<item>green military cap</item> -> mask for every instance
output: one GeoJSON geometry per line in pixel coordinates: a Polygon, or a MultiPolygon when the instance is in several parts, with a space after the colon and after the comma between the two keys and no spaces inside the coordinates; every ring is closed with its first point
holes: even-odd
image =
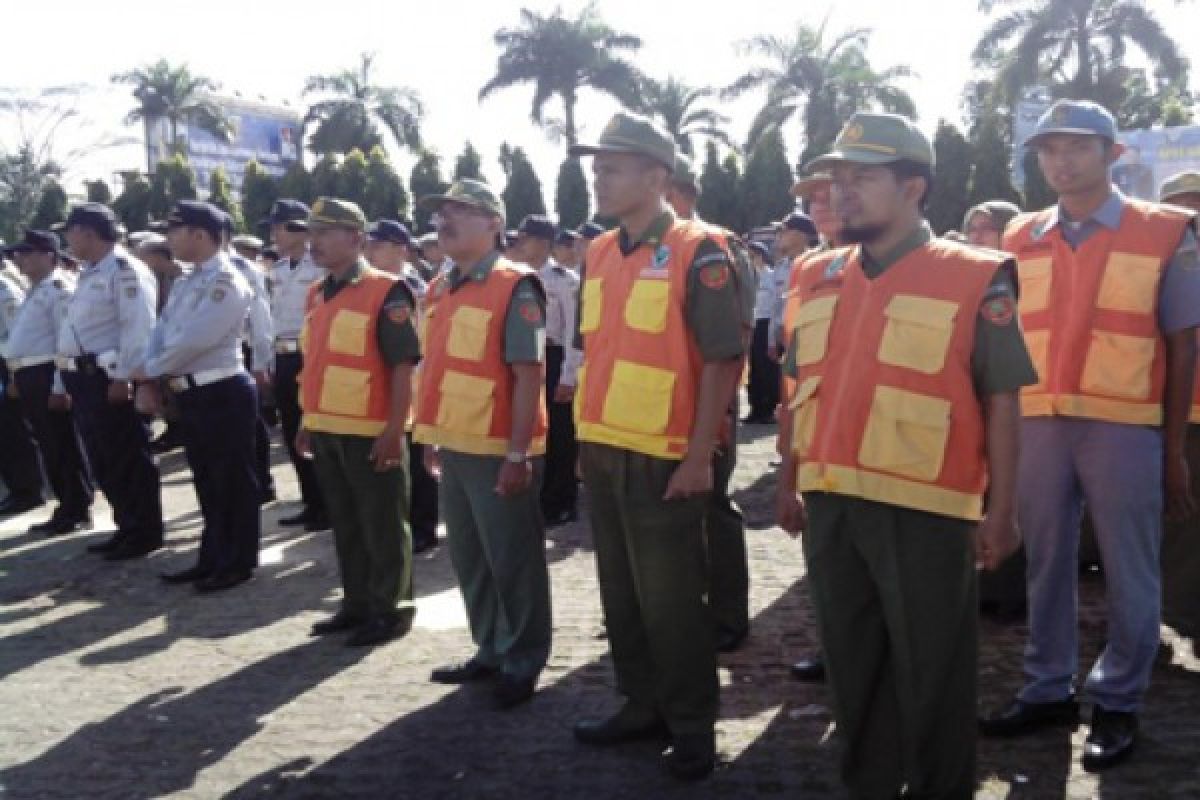
{"type": "Polygon", "coordinates": [[[1188,194],[1200,194],[1200,171],[1186,171],[1173,175],[1162,184],[1159,195],[1161,202],[1169,202],[1173,198],[1188,194]]]}
{"type": "Polygon", "coordinates": [[[805,171],[810,172],[825,169],[838,162],[872,165],[880,165],[905,160],[928,165],[932,168],[934,164],[934,153],[930,141],[909,119],[896,114],[860,112],[853,115],[838,135],[831,152],[815,159],[806,166],[805,171]]]}
{"type": "Polygon", "coordinates": [[[342,227],[361,231],[365,231],[367,224],[365,215],[359,206],[353,202],[336,198],[326,197],[321,197],[313,204],[308,219],[309,226],[342,227]]]}
{"type": "Polygon", "coordinates": [[[827,171],[803,175],[791,188],[791,195],[808,201],[813,192],[823,187],[828,187],[832,182],[832,177],[827,171]]]}
{"type": "Polygon", "coordinates": [[[670,171],[675,171],[677,147],[674,138],[657,123],[646,117],[626,111],[618,111],[606,126],[595,144],[578,144],[571,147],[568,153],[573,156],[594,155],[601,153],[616,153],[639,154],[649,157],[666,167],[670,171]]]}
{"type": "Polygon", "coordinates": [[[507,216],[503,199],[487,184],[478,180],[464,178],[454,182],[444,194],[426,196],[419,199],[419,206],[433,211],[447,203],[457,203],[478,208],[496,215],[503,220],[507,216]]]}
{"type": "Polygon", "coordinates": [[[700,189],[699,179],[694,170],[692,160],[682,153],[678,153],[675,160],[672,176],[672,182],[677,185],[691,188],[698,193],[700,189]]]}

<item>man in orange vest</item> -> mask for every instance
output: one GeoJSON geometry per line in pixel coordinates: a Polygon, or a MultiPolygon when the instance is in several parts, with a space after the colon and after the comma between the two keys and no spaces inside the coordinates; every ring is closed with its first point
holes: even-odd
{"type": "MultiPolygon", "coordinates": [[[[1200,550],[1196,541],[1196,520],[1190,519],[1167,519],[1164,525],[1161,563],[1163,567],[1163,620],[1181,633],[1195,640],[1200,635],[1200,550]]],[[[1176,174],[1164,181],[1160,191],[1160,202],[1183,207],[1200,214],[1200,171],[1190,171],[1176,174]]],[[[1186,449],[1193,494],[1200,497],[1200,385],[1193,400],[1191,417],[1187,432],[1186,449]]]]}
{"type": "Polygon", "coordinates": [[[1183,517],[1195,512],[1183,446],[1192,397],[1200,307],[1200,275],[1192,211],[1125,198],[1111,184],[1110,169],[1122,153],[1111,113],[1092,102],[1059,101],[1044,114],[1028,143],[1060,202],[1049,209],[1017,218],[1008,227],[1002,244],[1019,260],[1021,320],[1040,381],[1022,393],[1022,453],[1019,516],[1028,559],[1029,637],[1024,664],[1027,683],[1008,706],[981,721],[985,735],[1011,736],[1054,725],[1075,725],[1079,710],[1073,685],[1078,664],[1077,577],[1080,519],[1086,502],[1104,564],[1108,609],[1107,644],[1084,684],[1084,695],[1093,705],[1091,728],[1084,747],[1083,767],[1094,772],[1126,759],[1135,745],[1138,713],[1159,643],[1161,592],[1159,557],[1164,499],[1171,514],[1183,517]]]}
{"type": "Polygon", "coordinates": [[[1003,257],[934,238],[922,215],[933,175],[933,150],[927,138],[909,121],[896,115],[858,113],[847,123],[829,153],[814,164],[830,171],[843,242],[854,243],[798,262],[796,322],[784,368],[796,382],[780,432],[784,460],[778,477],[777,514],[781,527],[794,534],[801,531],[842,751],[842,775],[855,797],[918,797],[965,798],[973,796],[975,781],[977,562],[991,569],[1017,547],[1014,501],[1019,388],[1036,380],[1015,319],[1014,293],[1003,257]]]}
{"type": "Polygon", "coordinates": [[[458,684],[492,678],[495,707],[505,711],[530,699],[550,652],[552,620],[539,490],[548,423],[544,394],[545,296],[535,271],[504,258],[496,247],[504,232],[504,203],[484,182],[467,179],[456,182],[445,194],[422,198],[420,203],[434,212],[439,241],[454,267],[434,278],[427,289],[423,339],[427,350],[420,374],[414,438],[424,444],[440,475],[440,504],[446,524],[450,553],[465,604],[476,652],[468,661],[434,670],[431,677],[436,683],[458,684]]]}
{"type": "Polygon", "coordinates": [[[412,539],[407,517],[409,487],[404,428],[410,412],[412,374],[420,355],[415,323],[416,301],[406,282],[370,266],[362,255],[367,219],[353,202],[323,197],[314,204],[308,219],[314,261],[329,271],[327,277],[312,285],[300,340],[304,363],[300,378],[301,427],[296,442],[297,451],[313,460],[317,477],[332,527],[344,592],[342,606],[334,616],[313,626],[313,636],[353,630],[346,642],[348,646],[373,646],[409,632],[415,611],[412,590],[412,539]]]}
{"type": "Polygon", "coordinates": [[[602,603],[623,707],[610,718],[578,722],[574,734],[583,743],[606,745],[668,733],[673,741],[664,764],[679,779],[700,779],[711,772],[715,759],[714,727],[718,703],[714,622],[706,594],[709,586],[705,544],[705,513],[714,480],[713,453],[744,361],[744,327],[737,270],[725,248],[706,224],[677,219],[664,201],[677,153],[672,136],[646,118],[621,111],[609,122],[596,145],[576,146],[573,155],[594,155],[594,186],[599,213],[619,220],[621,226],[592,240],[584,262],[578,330],[583,356],[575,397],[582,476],[588,492],[602,603]]]}

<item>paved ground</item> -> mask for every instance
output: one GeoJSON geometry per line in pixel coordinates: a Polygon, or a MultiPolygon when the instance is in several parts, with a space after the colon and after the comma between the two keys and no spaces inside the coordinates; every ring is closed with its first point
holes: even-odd
{"type": "MultiPolygon", "coordinates": [[[[420,605],[416,628],[407,638],[367,653],[349,650],[335,639],[309,640],[308,627],[337,606],[337,572],[328,534],[299,534],[274,522],[295,507],[283,502],[265,510],[263,567],[250,585],[214,597],[160,584],[155,574],[191,563],[199,525],[186,466],[179,452],[162,459],[169,548],[142,562],[114,566],[82,552],[99,533],[49,541],[23,532],[45,514],[36,512],[0,523],[0,798],[284,797],[457,798],[650,798],[839,797],[826,691],[789,680],[785,665],[814,648],[801,548],[770,524],[773,428],[745,430],[735,492],[748,516],[754,617],[752,636],[742,652],[722,658],[723,707],[718,732],[723,765],[709,783],[681,789],[661,774],[652,744],[599,752],[574,745],[569,730],[574,719],[613,708],[612,676],[603,641],[589,534],[584,523],[551,532],[547,546],[555,607],[555,647],[535,701],[507,715],[489,711],[484,694],[429,684],[429,669],[471,652],[445,548],[419,559],[415,569],[420,605]]],[[[1143,720],[1145,739],[1138,760],[1099,779],[1077,767],[1084,730],[980,747],[981,798],[1200,798],[1200,668],[1189,643],[1176,638],[1163,651],[1143,720]]],[[[1023,629],[984,624],[981,673],[983,701],[990,706],[1003,700],[1018,681],[1023,629]]],[[[1098,579],[1084,583],[1084,659],[1091,660],[1104,634],[1098,579]]],[[[275,466],[282,499],[296,497],[290,468],[275,466]]]]}

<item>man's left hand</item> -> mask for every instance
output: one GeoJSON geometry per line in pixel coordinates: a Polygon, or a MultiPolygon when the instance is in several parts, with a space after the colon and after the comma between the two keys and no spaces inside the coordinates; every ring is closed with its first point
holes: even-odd
{"type": "Polygon", "coordinates": [[[531,462],[527,459],[521,462],[504,461],[499,471],[495,491],[500,497],[507,497],[516,495],[528,490],[532,483],[533,477],[533,470],[531,462]]]}
{"type": "Polygon", "coordinates": [[[671,476],[664,494],[663,500],[683,499],[713,490],[713,472],[711,459],[706,457],[686,457],[679,465],[671,476]]]}
{"type": "Polygon", "coordinates": [[[375,470],[379,472],[397,468],[402,465],[402,448],[404,444],[404,436],[402,431],[393,426],[389,425],[374,441],[369,458],[373,462],[375,470]]]}

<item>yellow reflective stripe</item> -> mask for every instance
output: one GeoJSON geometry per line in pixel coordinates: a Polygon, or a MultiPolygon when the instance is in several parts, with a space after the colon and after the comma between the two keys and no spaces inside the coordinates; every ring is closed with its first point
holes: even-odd
{"type": "Polygon", "coordinates": [[[610,427],[601,423],[577,421],[576,432],[578,441],[609,445],[660,458],[681,461],[686,453],[687,441],[685,437],[658,436],[646,434],[639,434],[610,427]]]}
{"type": "Polygon", "coordinates": [[[303,427],[308,430],[332,433],[355,435],[376,436],[383,432],[386,427],[386,421],[348,417],[326,414],[306,412],[303,417],[303,427]]]}
{"type": "Polygon", "coordinates": [[[1078,417],[1133,425],[1160,426],[1164,423],[1163,405],[1155,403],[1136,403],[1096,397],[1073,395],[1035,395],[1028,397],[1021,395],[1022,416],[1047,416],[1056,415],[1078,417]]]}
{"type": "MultiPolygon", "coordinates": [[[[444,429],[433,425],[418,423],[413,428],[413,437],[418,443],[432,445],[463,453],[478,455],[504,456],[509,450],[508,439],[473,435],[444,429]]],[[[528,453],[537,456],[545,454],[546,444],[545,436],[533,438],[528,453]]]]}
{"type": "Polygon", "coordinates": [[[800,491],[818,491],[858,497],[877,502],[973,521],[982,519],[983,495],[957,491],[933,485],[853,468],[815,463],[805,463],[799,466],[796,488],[800,491]]]}

